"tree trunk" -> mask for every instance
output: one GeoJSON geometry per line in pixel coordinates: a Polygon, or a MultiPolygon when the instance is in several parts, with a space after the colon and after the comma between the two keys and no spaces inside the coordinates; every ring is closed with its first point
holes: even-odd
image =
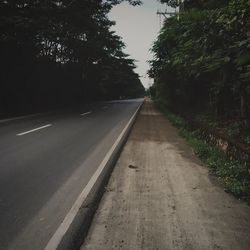
{"type": "Polygon", "coordinates": [[[243,83],[240,89],[240,112],[241,118],[245,120],[247,124],[248,126],[249,124],[249,119],[248,104],[246,88],[246,85],[244,84],[243,83]]]}

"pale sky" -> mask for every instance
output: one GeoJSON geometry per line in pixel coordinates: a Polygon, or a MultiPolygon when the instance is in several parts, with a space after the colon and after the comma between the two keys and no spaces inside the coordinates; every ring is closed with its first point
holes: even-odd
{"type": "Polygon", "coordinates": [[[146,74],[149,68],[148,60],[152,59],[152,54],[150,54],[149,50],[156,39],[160,28],[160,23],[159,16],[156,14],[157,10],[165,10],[166,6],[161,4],[156,0],[143,0],[143,5],[139,6],[132,6],[127,3],[123,3],[114,7],[109,15],[110,19],[116,22],[116,25],[111,29],[115,30],[118,35],[121,36],[123,41],[126,45],[125,53],[129,54],[131,58],[135,59],[137,67],[135,71],[141,76],[141,80],[143,84],[146,88],[152,83],[152,79],[149,79],[146,74]]]}

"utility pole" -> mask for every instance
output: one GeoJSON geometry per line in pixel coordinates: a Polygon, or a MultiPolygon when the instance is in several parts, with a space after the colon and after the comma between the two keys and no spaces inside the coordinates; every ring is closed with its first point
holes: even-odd
{"type": "Polygon", "coordinates": [[[163,12],[159,10],[157,11],[157,15],[161,15],[159,16],[163,15],[166,19],[168,16],[173,16],[177,13],[175,12],[166,12],[168,11],[163,12]]]}
{"type": "Polygon", "coordinates": [[[165,19],[168,17],[170,17],[176,15],[176,12],[172,12],[164,11],[165,12],[158,10],[157,13],[158,16],[159,14],[160,29],[161,27],[162,19],[162,15],[165,19]]]}
{"type": "Polygon", "coordinates": [[[161,29],[161,25],[162,21],[161,23],[162,17],[163,15],[164,19],[168,19],[166,18],[176,15],[176,11],[172,12],[174,11],[170,12],[172,11],[168,11],[168,6],[167,6],[165,11],[158,10],[157,13],[158,17],[159,16],[160,23],[160,27],[161,29]]]}
{"type": "Polygon", "coordinates": [[[184,10],[184,1],[186,0],[178,0],[178,21],[180,19],[180,15],[184,10]]]}
{"type": "Polygon", "coordinates": [[[168,11],[168,7],[170,6],[166,5],[166,10],[163,12],[159,10],[157,11],[157,15],[159,15],[160,21],[160,28],[161,26],[161,17],[163,16],[165,19],[169,17],[173,16],[177,14],[178,15],[177,17],[178,21],[180,17],[180,13],[184,11],[184,0],[178,0],[178,12],[176,8],[174,12],[172,11],[168,11]]]}

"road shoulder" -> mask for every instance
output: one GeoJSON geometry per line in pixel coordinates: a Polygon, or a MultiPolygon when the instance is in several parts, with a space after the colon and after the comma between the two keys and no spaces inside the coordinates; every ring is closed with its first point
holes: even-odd
{"type": "Polygon", "coordinates": [[[250,249],[250,207],[224,192],[223,188],[215,182],[213,177],[209,175],[207,170],[194,154],[183,138],[179,136],[177,131],[162,114],[155,109],[152,103],[146,102],[137,120],[113,172],[110,180],[95,216],[87,237],[81,250],[90,249],[192,249],[250,249]]]}

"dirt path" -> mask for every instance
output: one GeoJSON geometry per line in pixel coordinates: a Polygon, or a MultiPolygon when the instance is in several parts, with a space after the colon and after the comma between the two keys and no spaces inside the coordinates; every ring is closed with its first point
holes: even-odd
{"type": "Polygon", "coordinates": [[[150,102],[146,102],[141,112],[112,175],[91,227],[87,238],[81,249],[101,250],[122,249],[135,250],[146,249],[150,250],[181,249],[196,249],[200,250],[212,249],[250,250],[250,207],[224,192],[222,187],[218,185],[215,179],[209,175],[207,170],[197,158],[184,140],[162,114],[157,111],[150,102]]]}

